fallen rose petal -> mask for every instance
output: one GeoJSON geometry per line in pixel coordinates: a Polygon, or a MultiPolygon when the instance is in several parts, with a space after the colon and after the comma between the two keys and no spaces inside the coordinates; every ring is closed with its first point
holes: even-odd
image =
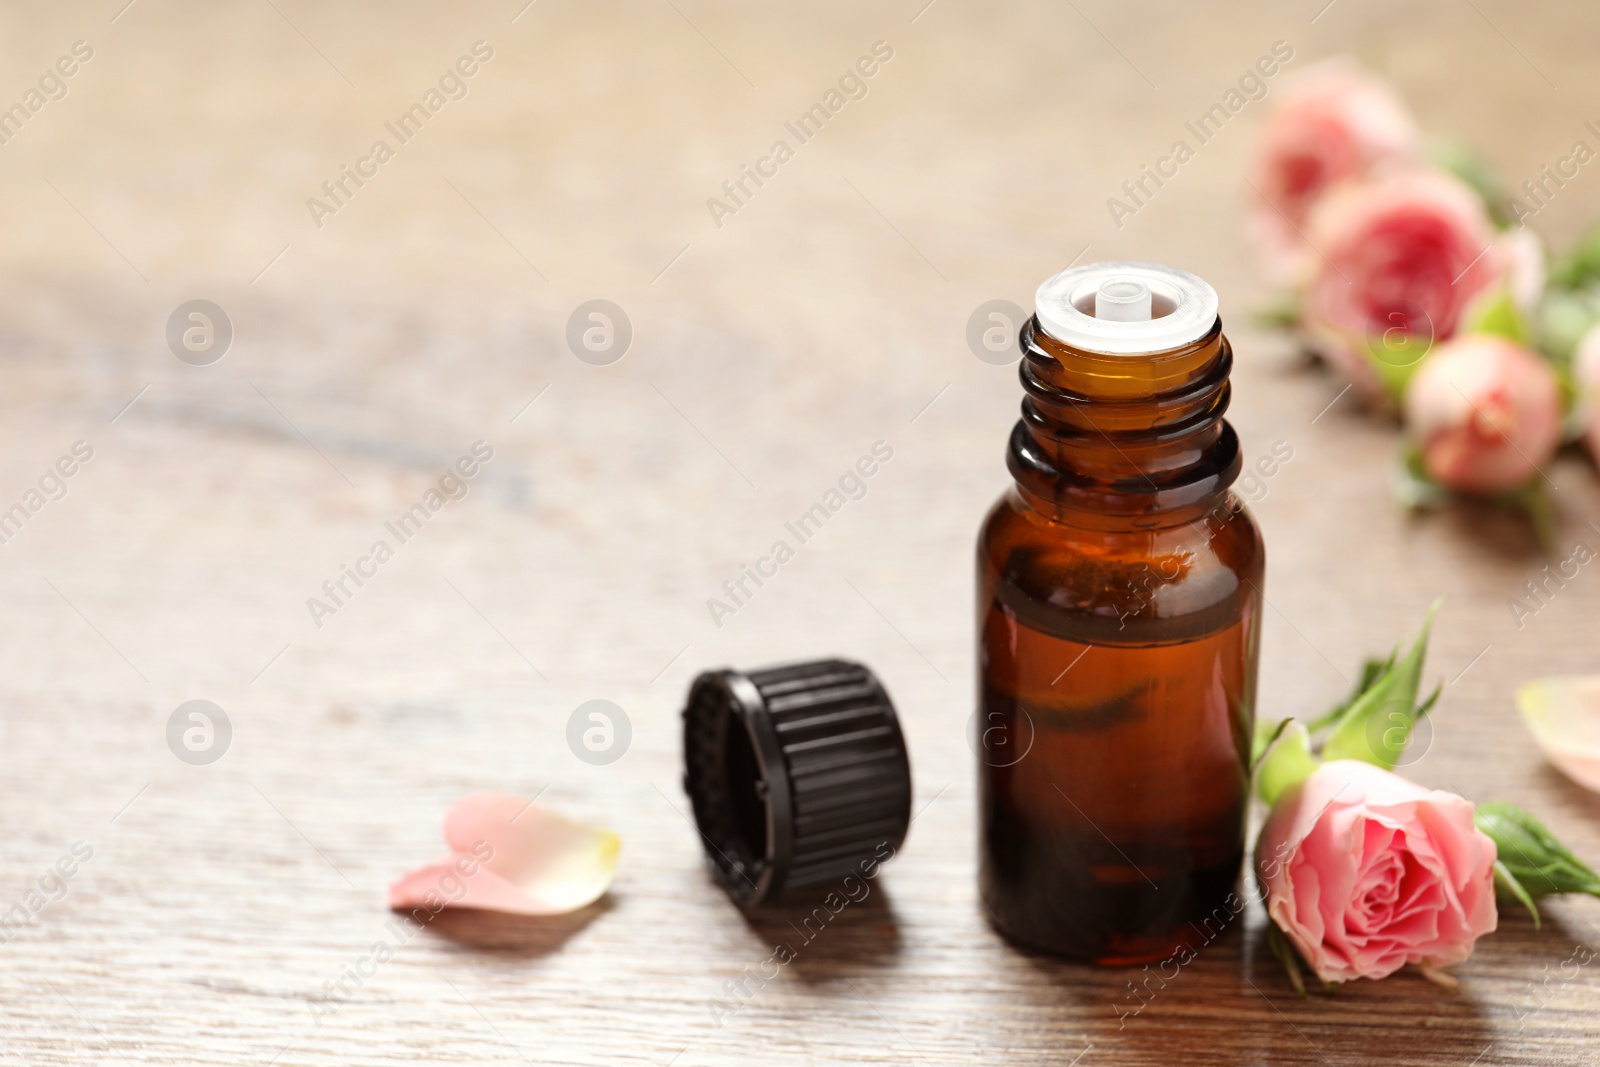
{"type": "Polygon", "coordinates": [[[408,873],[390,885],[389,906],[396,911],[423,908],[434,914],[446,906],[531,915],[550,915],[572,911],[590,904],[604,894],[615,874],[622,841],[614,832],[581,824],[523,797],[496,793],[476,793],[458,800],[445,817],[444,836],[453,856],[408,873]]]}
{"type": "Polygon", "coordinates": [[[1600,675],[1552,677],[1527,683],[1516,692],[1515,699],[1523,720],[1546,757],[1571,779],[1589,790],[1600,792],[1600,675]]]}

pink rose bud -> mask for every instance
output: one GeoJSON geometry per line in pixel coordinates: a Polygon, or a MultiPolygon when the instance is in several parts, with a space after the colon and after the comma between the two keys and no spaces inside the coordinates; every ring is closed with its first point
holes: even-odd
{"type": "Polygon", "coordinates": [[[1325,192],[1340,181],[1363,178],[1384,167],[1412,161],[1417,156],[1418,134],[1402,103],[1387,85],[1344,60],[1334,59],[1310,67],[1285,88],[1262,133],[1251,168],[1251,183],[1261,195],[1252,209],[1252,227],[1275,270],[1288,275],[1305,252],[1304,233],[1312,209],[1325,192]]]}
{"type": "Polygon", "coordinates": [[[1315,251],[1303,295],[1303,318],[1314,340],[1330,361],[1364,392],[1376,396],[1385,380],[1398,385],[1431,343],[1454,336],[1472,299],[1505,279],[1511,258],[1498,236],[1479,196],[1461,181],[1441,172],[1416,170],[1338,188],[1321,201],[1310,218],[1308,236],[1315,251]]]}
{"type": "Polygon", "coordinates": [[[1536,476],[1558,447],[1561,430],[1561,402],[1556,376],[1544,359],[1511,341],[1495,335],[1470,335],[1436,347],[1407,387],[1405,412],[1410,431],[1420,448],[1427,475],[1450,488],[1476,492],[1498,492],[1517,488],[1536,476]]]}
{"type": "Polygon", "coordinates": [[[1495,843],[1474,825],[1474,805],[1456,794],[1427,789],[1361,760],[1334,760],[1323,765],[1278,800],[1260,834],[1255,860],[1269,915],[1323,982],[1385,977],[1407,963],[1446,966],[1467,960],[1478,938],[1497,928],[1494,888],[1495,843]]]}

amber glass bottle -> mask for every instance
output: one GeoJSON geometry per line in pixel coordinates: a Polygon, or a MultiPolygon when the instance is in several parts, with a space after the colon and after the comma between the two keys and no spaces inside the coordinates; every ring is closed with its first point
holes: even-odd
{"type": "Polygon", "coordinates": [[[1084,961],[1113,965],[1149,963],[1204,946],[1232,917],[1243,852],[1264,556],[1258,529],[1230,488],[1241,468],[1240,444],[1224,416],[1232,358],[1211,286],[1189,273],[1152,265],[1108,262],[1070,270],[1040,286],[1036,315],[1021,330],[1022,417],[1009,440],[1008,466],[1016,484],[990,511],[979,537],[977,586],[981,895],[992,924],[1015,943],[1084,961]]]}

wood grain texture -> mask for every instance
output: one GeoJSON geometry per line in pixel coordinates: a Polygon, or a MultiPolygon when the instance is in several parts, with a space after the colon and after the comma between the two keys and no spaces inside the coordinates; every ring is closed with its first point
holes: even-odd
{"type": "MultiPolygon", "coordinates": [[[[1507,4],[1163,5],[786,5],[755,11],[722,4],[213,5],[98,2],[0,9],[0,102],[9,102],[81,39],[95,54],[0,152],[0,510],[81,439],[94,456],[0,551],[0,911],[25,898],[76,840],[95,854],[0,952],[0,1062],[17,1064],[876,1063],[1579,1065],[1594,1062],[1600,979],[1563,961],[1600,946],[1597,901],[1552,903],[1544,930],[1509,913],[1446,992],[1411,974],[1297,1000],[1265,949],[1259,908],[1132,1014],[1131,973],[1077,968],[1010,950],[984,925],[975,900],[971,550],[980,515],[1005,484],[1002,451],[1020,396],[1013,370],[974,359],[962,337],[972,309],[992,298],[1026,304],[1037,282],[1078,255],[1169,260],[1214,281],[1239,355],[1233,420],[1251,457],[1287,441],[1295,453],[1255,506],[1269,550],[1262,712],[1312,715],[1343,694],[1362,657],[1411,631],[1435,596],[1448,595],[1427,674],[1447,682],[1418,780],[1537,809],[1581,853],[1600,858],[1600,802],[1548,769],[1515,719],[1510,693],[1529,676],[1595,669],[1600,575],[1586,570],[1519,630],[1506,602],[1546,562],[1518,520],[1474,508],[1409,520],[1387,498],[1395,434],[1247,317],[1266,296],[1244,237],[1243,165],[1261,105],[1251,105],[1119,231],[1104,203],[1280,38],[1295,46],[1294,67],[1347,48],[1396,77],[1430,130],[1468,140],[1517,184],[1569,149],[1600,86],[1587,49],[1600,17],[1577,4],[1525,12],[1507,4]],[[794,910],[741,918],[709,881],[679,784],[678,704],[696,670],[831,653],[872,663],[897,701],[911,746],[918,816],[902,854],[775,978],[714,1019],[714,1004],[793,934],[794,910]],[[383,896],[390,878],[437,855],[443,810],[475,788],[530,793],[624,835],[624,864],[609,896],[579,915],[544,922],[448,914],[397,946],[383,896]],[[894,458],[735,615],[713,624],[706,603],[880,439],[894,458]],[[320,627],[305,606],[479,439],[495,448],[484,470],[320,627]],[[495,57],[319,229],[305,205],[480,38],[495,57]],[[881,39],[895,50],[853,101],[719,227],[704,205],[881,39]],[[228,356],[209,368],[180,364],[162,338],[172,308],[197,296],[221,303],[237,329],[228,356]],[[625,307],[635,338],[620,363],[589,367],[566,350],[567,316],[594,297],[625,307]],[[580,763],[564,740],[572,709],[600,697],[627,709],[632,747],[608,767],[580,763]],[[167,717],[190,698],[222,705],[234,737],[219,763],[190,767],[166,748],[167,717]]],[[[1575,455],[1553,464],[1565,544],[1600,540],[1600,482],[1575,455]]],[[[1534,222],[1558,242],[1597,212],[1592,174],[1582,174],[1534,222]]]]}

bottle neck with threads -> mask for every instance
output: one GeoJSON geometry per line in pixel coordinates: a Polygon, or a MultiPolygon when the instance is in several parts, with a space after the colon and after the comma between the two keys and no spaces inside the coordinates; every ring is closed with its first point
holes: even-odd
{"type": "MultiPolygon", "coordinates": [[[[1022,417],[1009,440],[1008,466],[1029,509],[1054,522],[1106,531],[1156,530],[1185,524],[1224,504],[1242,465],[1237,436],[1223,418],[1230,395],[1231,349],[1215,313],[1215,294],[1205,282],[1199,295],[1164,288],[1158,275],[1154,305],[1146,292],[1142,308],[1127,293],[1135,264],[1105,264],[1085,280],[1068,272],[1041,285],[1037,313],[1021,330],[1022,417]],[[1148,343],[1160,344],[1176,337],[1187,342],[1154,350],[1140,350],[1148,343]]],[[[1194,276],[1162,268],[1184,280],[1194,276]]]]}

